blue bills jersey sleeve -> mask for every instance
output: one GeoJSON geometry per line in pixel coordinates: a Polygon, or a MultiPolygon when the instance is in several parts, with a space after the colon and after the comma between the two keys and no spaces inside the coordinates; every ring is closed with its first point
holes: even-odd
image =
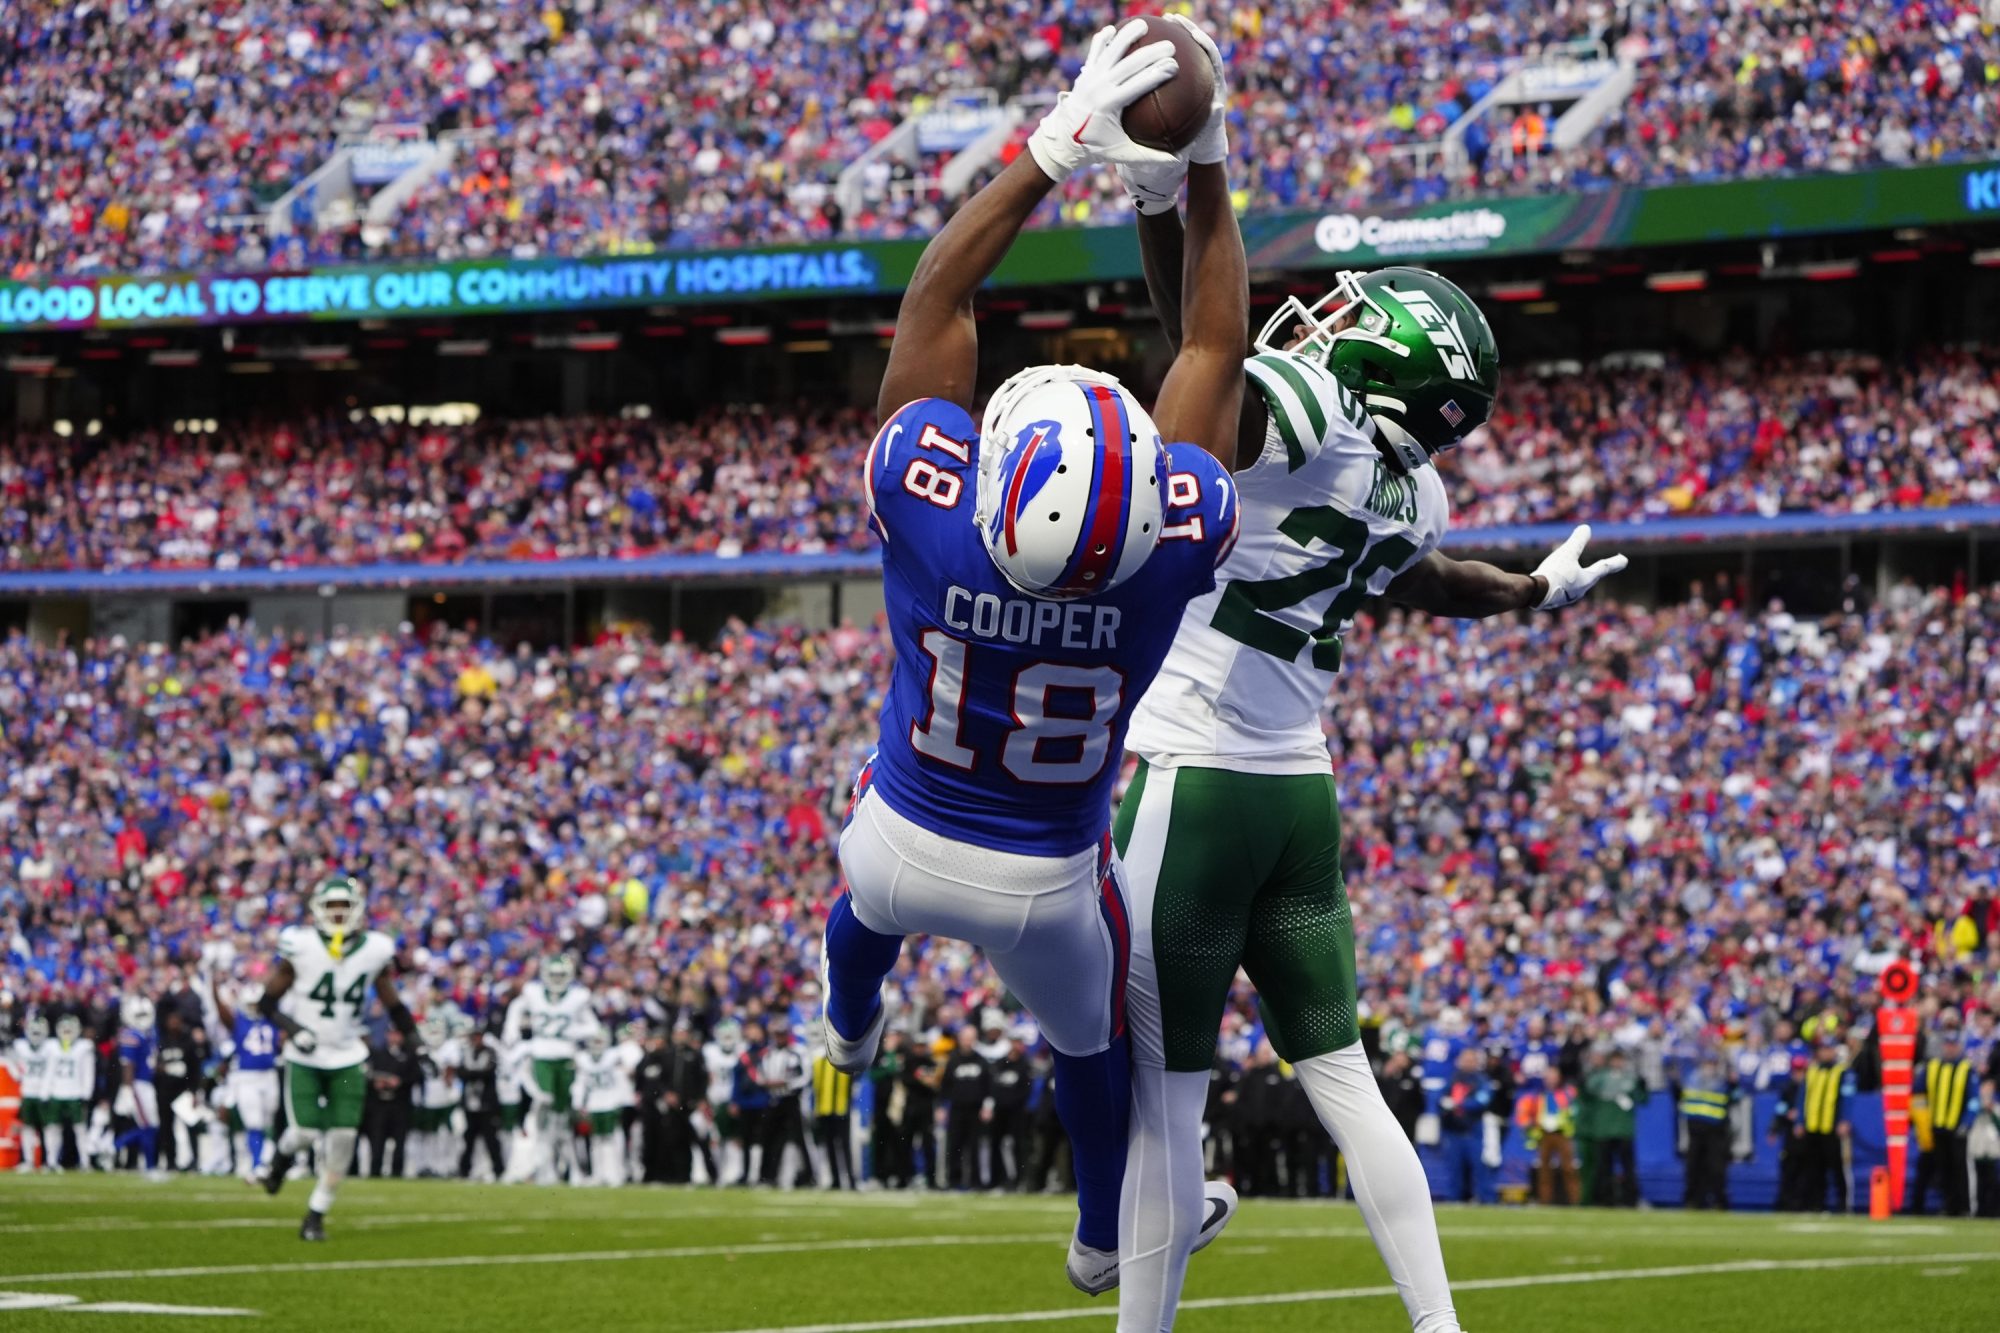
{"type": "Polygon", "coordinates": [[[921,558],[917,551],[930,545],[942,521],[954,521],[970,532],[975,501],[977,425],[963,408],[946,400],[933,398],[913,401],[896,412],[879,430],[865,458],[864,488],[873,529],[892,549],[892,558],[921,558]],[[912,550],[897,550],[898,542],[912,550]]]}
{"type": "Polygon", "coordinates": [[[1160,545],[1149,562],[1171,567],[1173,579],[1186,581],[1185,597],[1191,600],[1214,589],[1216,571],[1234,547],[1239,527],[1239,497],[1233,478],[1214,456],[1196,445],[1183,443],[1169,447],[1169,488],[1160,545]]]}

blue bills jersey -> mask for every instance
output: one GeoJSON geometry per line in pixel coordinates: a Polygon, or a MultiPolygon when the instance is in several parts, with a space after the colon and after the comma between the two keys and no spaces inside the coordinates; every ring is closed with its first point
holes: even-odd
{"type": "Polygon", "coordinates": [[[942,399],[921,399],[902,408],[881,428],[864,463],[872,524],[882,539],[887,611],[896,657],[870,780],[895,812],[942,836],[993,849],[1039,856],[1067,856],[1098,845],[1106,831],[1130,713],[1162,665],[1187,601],[1213,588],[1215,571],[1235,538],[1238,503],[1234,483],[1214,457],[1191,443],[1169,449],[1169,486],[1161,539],[1140,569],[1104,595],[1059,601],[1030,597],[1010,584],[990,559],[974,520],[980,430],[967,411],[942,399]]]}
{"type": "Polygon", "coordinates": [[[127,1027],[120,1030],[117,1047],[119,1058],[131,1068],[133,1081],[149,1083],[154,1081],[153,1057],[155,1046],[155,1037],[151,1034],[127,1027]]]}
{"type": "Polygon", "coordinates": [[[233,1068],[240,1072],[261,1072],[275,1069],[281,1044],[281,1040],[274,1024],[263,1019],[240,1013],[234,1016],[232,1034],[235,1050],[232,1060],[233,1068]]]}

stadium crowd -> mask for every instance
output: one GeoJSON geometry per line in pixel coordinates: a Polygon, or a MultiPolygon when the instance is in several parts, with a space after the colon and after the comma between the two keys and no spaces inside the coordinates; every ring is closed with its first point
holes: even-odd
{"type": "MultiPolygon", "coordinates": [[[[807,1096],[819,922],[840,885],[832,850],[847,781],[870,745],[888,649],[878,628],[815,631],[731,623],[711,648],[617,632],[574,650],[504,652],[465,632],[292,639],[238,626],[173,648],[109,641],[0,644],[0,1008],[16,1028],[27,1012],[85,1012],[100,1040],[116,1033],[121,995],[145,994],[188,1026],[197,966],[255,985],[316,879],[338,866],[370,884],[370,924],[398,939],[410,1005],[489,1027],[536,960],[557,947],[575,953],[606,1021],[656,1052],[724,1043],[752,1052],[700,1100],[762,1109],[807,1096]]],[[[1939,1040],[1959,1040],[1986,1084],[1980,1115],[2000,1110],[2000,843],[2000,585],[1961,595],[1904,586],[1819,621],[1733,605],[1719,586],[1659,609],[1609,603],[1555,616],[1443,625],[1388,610],[1357,625],[1328,722],[1341,788],[1366,1024],[1392,1098],[1409,1119],[1438,1114],[1446,1143],[1499,1098],[1558,1096],[1553,1066],[1606,1104],[1679,1084],[1714,1058],[1759,1091],[1802,1076],[1808,1040],[1866,1054],[1875,970],[1900,953],[1926,969],[1925,1019],[1939,1040]]],[[[917,941],[892,978],[895,1063],[876,1069],[874,1170],[892,1182],[1041,1184],[1054,1161],[1033,1032],[966,946],[917,941]]],[[[1252,1189],[1317,1192],[1331,1179],[1243,988],[1225,1017],[1217,1144],[1252,1189]]],[[[648,1174],[692,1171],[702,1122],[682,1097],[677,1156],[641,1166],[648,1174]]],[[[792,1118],[764,1114],[760,1175],[776,1181],[792,1118]]],[[[641,1071],[639,1116],[668,1117],[664,1091],[641,1071]]],[[[192,1038],[191,1085],[215,1055],[192,1038]]]]}
{"type": "MultiPolygon", "coordinates": [[[[322,416],[279,426],[229,426],[214,434],[147,431],[102,436],[17,433],[0,438],[0,557],[12,569],[226,568],[483,558],[550,559],[676,552],[832,551],[868,548],[857,462],[867,431],[858,412],[722,410],[688,423],[592,418],[417,426],[322,416]]],[[[1472,438],[1448,470],[1460,525],[1910,508],[1995,502],[2000,456],[2000,363],[1990,351],[1951,351],[1888,366],[1870,357],[1748,359],[1596,367],[1587,373],[1516,377],[1489,428],[1472,438]]]]}
{"type": "MultiPolygon", "coordinates": [[[[590,253],[933,232],[954,203],[923,184],[936,163],[883,170],[852,217],[833,201],[835,177],[910,114],[957,89],[1046,94],[1118,5],[1041,0],[644,5],[635,0],[333,6],[297,0],[238,6],[116,0],[106,5],[10,7],[0,18],[10,72],[0,96],[0,270],[18,276],[140,269],[285,266],[346,258],[590,253]],[[384,126],[466,135],[454,161],[364,244],[359,223],[268,236],[258,217],[326,160],[341,140],[384,126]]],[[[1224,41],[1236,92],[1231,131],[1246,203],[1257,207],[1370,206],[1491,193],[1759,175],[1960,158],[1991,152],[2000,47],[1976,0],[1819,0],[1808,6],[1541,6],[1515,0],[1471,14],[1440,0],[1330,5],[1281,0],[1190,7],[1224,41]],[[1579,42],[1634,62],[1640,78],[1631,99],[1579,148],[1553,152],[1550,107],[1475,120],[1461,164],[1403,150],[1435,141],[1522,57],[1579,42]]],[[[1042,220],[1098,223],[1127,215],[1122,193],[1104,173],[1080,173],[1042,220]]]]}
{"type": "Polygon", "coordinates": [[[264,427],[227,427],[214,434],[146,430],[123,436],[16,435],[0,445],[0,547],[10,568],[248,567],[469,559],[555,559],[674,552],[819,551],[866,545],[853,464],[867,443],[860,414],[849,411],[768,412],[724,409],[681,423],[611,417],[479,422],[470,426],[412,425],[331,415],[264,427]]]}

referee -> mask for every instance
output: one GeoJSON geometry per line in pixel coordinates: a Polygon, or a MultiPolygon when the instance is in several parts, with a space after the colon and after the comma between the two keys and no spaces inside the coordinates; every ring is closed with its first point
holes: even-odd
{"type": "Polygon", "coordinates": [[[1962,1036],[1955,1023],[1943,1028],[1939,1035],[1939,1055],[1927,1061],[1923,1073],[1923,1087],[1930,1113],[1932,1136],[1931,1151],[1920,1154],[1909,1212],[1922,1214],[1933,1182],[1941,1187],[1945,1216],[1962,1217],[1970,1212],[1970,1171],[1967,1148],[1968,1131],[1976,1120],[1977,1084],[1970,1061],[1964,1057],[1962,1036]]]}
{"type": "Polygon", "coordinates": [[[857,1189],[851,1154],[851,1124],[850,1117],[853,1081],[851,1076],[834,1067],[823,1051],[813,1060],[814,1135],[828,1164],[831,1189],[857,1189]]]}
{"type": "Polygon", "coordinates": [[[1849,1211],[1847,1145],[1851,1130],[1848,1105],[1852,1092],[1851,1076],[1838,1042],[1829,1034],[1820,1036],[1813,1058],[1794,1090],[1794,1147],[1798,1157],[1798,1206],[1805,1211],[1827,1211],[1829,1183],[1837,1188],[1832,1212],[1849,1211]]]}

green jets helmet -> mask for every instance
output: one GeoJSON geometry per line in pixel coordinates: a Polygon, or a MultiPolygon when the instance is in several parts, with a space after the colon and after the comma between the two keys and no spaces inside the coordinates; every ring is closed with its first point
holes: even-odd
{"type": "Polygon", "coordinates": [[[326,878],[315,888],[308,900],[308,914],[318,930],[329,935],[345,935],[360,928],[364,915],[365,892],[358,878],[342,874],[326,878]]]}
{"type": "Polygon", "coordinates": [[[1255,339],[1259,352],[1289,351],[1321,361],[1341,384],[1356,395],[1407,472],[1457,444],[1489,418],[1498,381],[1498,347],[1484,314],[1458,286],[1430,270],[1397,266],[1367,272],[1341,271],[1332,290],[1310,306],[1289,297],[1255,339]]]}

